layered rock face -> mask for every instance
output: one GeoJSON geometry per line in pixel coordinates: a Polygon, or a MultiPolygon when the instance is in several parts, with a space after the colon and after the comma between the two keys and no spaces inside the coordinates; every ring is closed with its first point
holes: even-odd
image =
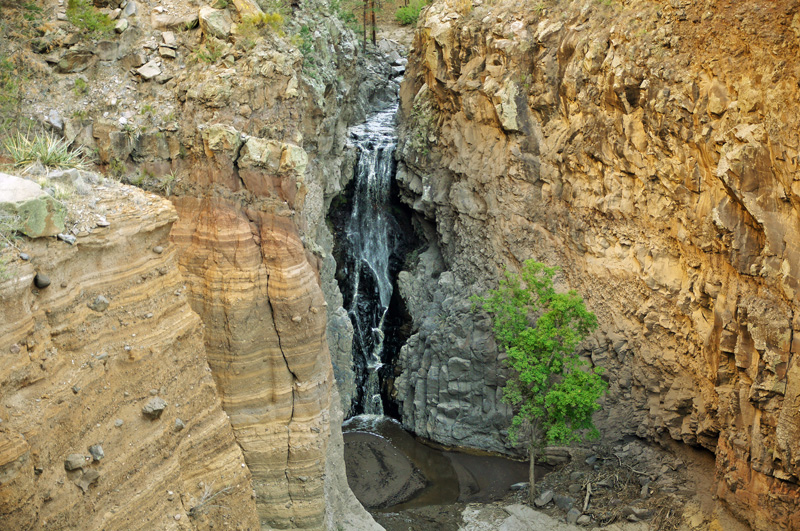
{"type": "MultiPolygon", "coordinates": [[[[347,345],[353,329],[340,319],[341,300],[333,276],[335,265],[330,255],[331,240],[323,220],[328,200],[340,191],[348,175],[342,172],[346,127],[369,107],[369,99],[388,79],[388,73],[378,68],[372,80],[364,62],[358,71],[359,55],[339,21],[321,11],[316,19],[320,69],[311,85],[302,80],[303,56],[293,45],[273,37],[258,45],[232,67],[194,68],[178,79],[176,89],[182,101],[179,137],[186,156],[170,160],[181,180],[172,197],[180,216],[170,237],[180,249],[180,265],[187,278],[191,304],[205,322],[210,365],[253,479],[262,528],[322,528],[325,524],[326,450],[330,433],[331,386],[335,383],[326,331],[328,328],[336,359],[346,359],[345,376],[352,363],[347,345]]],[[[158,164],[158,153],[151,153],[152,164],[158,164]]]]}
{"type": "Polygon", "coordinates": [[[185,282],[178,270],[176,248],[167,238],[177,213],[168,201],[134,188],[113,183],[91,189],[89,232],[80,233],[74,246],[53,238],[28,240],[22,244],[31,261],[14,260],[8,263],[0,287],[0,390],[0,528],[20,530],[57,529],[258,529],[258,521],[250,473],[220,401],[206,359],[201,320],[188,304],[185,282]]]}
{"type": "Polygon", "coordinates": [[[612,438],[626,433],[652,438],[662,434],[716,452],[718,495],[757,529],[800,529],[796,508],[800,502],[797,398],[800,388],[796,367],[799,241],[798,115],[788,103],[797,100],[799,16],[793,2],[751,2],[729,6],[683,2],[541,3],[534,9],[521,9],[512,3],[487,5],[443,1],[423,14],[402,91],[403,129],[399,177],[406,202],[419,212],[430,243],[413,270],[399,279],[418,329],[401,354],[402,373],[396,385],[405,425],[440,442],[514,452],[502,435],[510,412],[499,400],[504,368],[493,343],[487,318],[472,314],[467,296],[493,286],[503,265],[513,270],[530,257],[562,268],[561,285],[579,290],[600,320],[600,328],[583,352],[593,363],[607,368],[610,387],[597,423],[612,438]]]}
{"type": "MultiPolygon", "coordinates": [[[[212,372],[223,395],[223,404],[252,471],[262,528],[323,528],[326,506],[324,491],[327,443],[330,436],[331,387],[334,379],[326,332],[330,307],[322,288],[327,285],[332,306],[331,345],[351,366],[350,353],[337,350],[353,330],[337,321],[340,298],[333,277],[335,266],[323,245],[331,240],[324,223],[326,197],[341,190],[340,155],[347,123],[353,116],[333,104],[326,115],[325,100],[315,101],[279,88],[262,102],[262,83],[278,88],[296,81],[301,59],[298,52],[287,50],[283,56],[267,58],[253,55],[250,73],[242,72],[241,85],[233,90],[230,100],[248,104],[253,113],[243,124],[187,97],[183,130],[196,133],[183,139],[187,149],[186,176],[173,198],[180,217],[171,237],[181,249],[181,266],[189,281],[192,305],[206,323],[206,340],[212,372]],[[282,129],[275,139],[257,135],[268,127],[282,129]],[[286,63],[268,76],[276,61],[286,63]]],[[[184,83],[195,86],[198,79],[189,75],[184,83]]],[[[354,101],[357,93],[338,93],[354,101]]]]}
{"type": "MultiPolygon", "coordinates": [[[[32,46],[3,43],[47,75],[42,93],[32,86],[26,101],[36,116],[46,116],[49,125],[71,142],[88,146],[108,172],[171,197],[180,216],[171,234],[186,283],[186,297],[203,322],[209,365],[252,479],[261,528],[320,528],[346,520],[368,529],[374,523],[352,498],[344,479],[340,446],[327,447],[331,432],[331,395],[334,377],[342,384],[342,403],[349,404],[354,393],[351,351],[352,332],[334,277],[333,242],[323,220],[331,197],[340,192],[352,173],[352,156],[344,149],[348,127],[385,102],[398,85],[389,81],[392,67],[379,53],[367,55],[327,2],[309,1],[284,8],[264,1],[238,0],[220,9],[180,0],[165,5],[149,0],[128,2],[120,17],[126,26],[91,43],[81,28],[66,20],[52,0],[52,20],[32,46]],[[335,510],[351,511],[346,515],[331,514],[335,510]]],[[[120,2],[96,2],[113,9],[120,2]]]]}

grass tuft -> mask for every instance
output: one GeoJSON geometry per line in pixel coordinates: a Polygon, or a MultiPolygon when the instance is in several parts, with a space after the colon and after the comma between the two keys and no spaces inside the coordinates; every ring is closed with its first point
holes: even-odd
{"type": "Polygon", "coordinates": [[[85,168],[83,153],[79,150],[71,150],[67,141],[46,133],[37,133],[32,136],[18,133],[8,136],[3,142],[3,146],[13,160],[16,167],[28,167],[38,162],[47,167],[60,169],[77,168],[85,168]]]}
{"type": "Polygon", "coordinates": [[[196,49],[188,56],[188,61],[191,65],[199,62],[203,62],[209,64],[215,64],[224,55],[227,50],[226,44],[222,41],[213,37],[208,37],[202,45],[196,49]]]}
{"type": "Polygon", "coordinates": [[[102,13],[95,8],[90,0],[68,0],[66,14],[69,21],[78,28],[88,33],[93,36],[99,36],[113,32],[114,27],[114,23],[106,14],[102,13]]]}

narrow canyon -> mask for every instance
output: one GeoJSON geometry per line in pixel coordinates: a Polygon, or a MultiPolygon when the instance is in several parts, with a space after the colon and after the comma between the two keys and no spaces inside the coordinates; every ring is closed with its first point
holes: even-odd
{"type": "Polygon", "coordinates": [[[193,530],[566,529],[800,530],[800,371],[797,367],[800,279],[800,6],[795,0],[581,0],[431,0],[411,27],[393,22],[395,2],[381,6],[376,40],[366,31],[367,2],[234,0],[0,0],[0,530],[193,530]],[[545,448],[539,502],[527,507],[521,472],[528,449],[507,433],[514,412],[502,393],[511,372],[487,314],[476,310],[472,296],[486,294],[530,259],[559,267],[555,289],[580,292],[599,325],[577,352],[609,385],[594,419],[601,439],[568,447],[545,448]],[[24,153],[25,138],[49,139],[74,165],[24,153]],[[383,476],[388,462],[399,463],[399,476],[383,476]]]}

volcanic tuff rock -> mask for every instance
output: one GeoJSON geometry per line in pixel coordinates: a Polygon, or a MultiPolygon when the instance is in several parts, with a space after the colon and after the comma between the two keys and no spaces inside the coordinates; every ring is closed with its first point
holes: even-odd
{"type": "Polygon", "coordinates": [[[725,4],[681,1],[545,2],[521,9],[517,3],[471,4],[451,0],[433,4],[421,18],[402,91],[403,128],[400,175],[405,200],[435,227],[417,267],[401,279],[418,331],[400,355],[404,371],[396,383],[404,422],[419,433],[447,444],[474,444],[502,450],[508,441],[485,430],[485,419],[500,428],[509,413],[499,401],[503,365],[490,338],[486,316],[470,315],[467,296],[493,286],[503,265],[514,269],[531,257],[563,268],[558,283],[579,290],[600,319],[600,329],[582,350],[587,359],[607,369],[610,390],[597,421],[609,438],[627,434],[653,438],[660,434],[716,452],[717,494],[757,529],[799,529],[800,423],[796,406],[800,385],[796,362],[800,263],[800,187],[798,161],[800,116],[790,104],[798,98],[800,15],[792,1],[725,4]]]}
{"type": "MultiPolygon", "coordinates": [[[[386,82],[367,81],[357,89],[346,80],[361,76],[355,71],[356,49],[330,17],[319,17],[323,54],[334,53],[318,63],[327,69],[318,73],[325,86],[301,83],[301,52],[279,41],[255,47],[237,69],[193,70],[179,79],[178,92],[185,97],[181,126],[186,157],[175,161],[181,180],[172,197],[180,216],[171,237],[181,249],[181,265],[187,277],[192,304],[204,320],[210,364],[254,480],[263,528],[294,526],[315,529],[325,526],[324,482],[335,477],[325,473],[326,451],[331,428],[332,346],[344,382],[351,381],[350,323],[339,318],[342,301],[333,277],[335,266],[329,252],[333,242],[323,221],[330,198],[342,189],[349,173],[341,158],[347,126],[367,109],[368,101],[386,82]],[[247,108],[246,120],[238,111],[236,103],[247,108]],[[336,63],[346,75],[337,82],[336,63]]],[[[342,387],[348,403],[353,388],[342,387]]],[[[389,76],[379,68],[376,75],[389,76]]]]}
{"type": "Polygon", "coordinates": [[[249,473],[207,366],[201,321],[188,304],[174,246],[168,246],[168,233],[177,216],[170,202],[136,188],[110,183],[92,188],[93,210],[102,214],[108,223],[80,235],[75,246],[45,238],[21,241],[31,261],[8,262],[0,290],[0,528],[20,530],[54,529],[219,529],[234,521],[236,530],[259,526],[249,473]],[[158,421],[142,416],[142,408],[152,399],[151,388],[170,403],[158,421]],[[226,491],[192,520],[187,517],[200,503],[206,490],[226,491]],[[36,270],[48,272],[53,284],[41,292],[32,286],[36,270]],[[109,298],[110,304],[102,314],[87,306],[101,294],[109,298]],[[173,427],[177,414],[188,421],[179,433],[173,427]],[[161,255],[150,251],[156,245],[166,246],[161,255]]]}
{"type": "MultiPolygon", "coordinates": [[[[199,7],[189,0],[173,0],[167,3],[138,2],[140,16],[130,19],[131,27],[116,39],[117,53],[103,54],[107,60],[82,61],[85,78],[62,76],[48,79],[48,88],[60,98],[46,98],[32,90],[30,108],[47,116],[51,107],[59,107],[66,138],[95,149],[100,162],[125,179],[170,195],[180,216],[171,233],[187,285],[186,296],[204,323],[209,365],[252,478],[262,528],[321,528],[345,517],[329,511],[347,510],[347,518],[366,528],[375,525],[367,513],[338,489],[348,489],[333,472],[326,474],[326,453],[331,430],[330,400],[334,376],[342,383],[342,401],[348,404],[354,392],[350,350],[352,326],[341,308],[329,235],[324,219],[330,199],[341,191],[352,173],[352,157],[344,151],[347,127],[382,105],[398,84],[389,81],[391,69],[379,54],[363,54],[356,39],[325,1],[307,1],[283,20],[281,31],[246,24],[242,16],[253,12],[257,3],[236,0],[219,14],[205,11],[202,28],[193,29],[199,7]],[[206,14],[226,20],[214,38],[206,14]],[[169,39],[175,58],[162,59],[158,48],[169,39]],[[158,67],[145,75],[134,70],[148,63],[158,67]],[[326,510],[324,482],[334,499],[326,510]]],[[[59,31],[45,30],[44,40],[58,42],[59,31]]],[[[169,405],[163,414],[168,417],[175,400],[165,397],[169,405]]],[[[340,458],[329,466],[344,466],[340,458]]]]}

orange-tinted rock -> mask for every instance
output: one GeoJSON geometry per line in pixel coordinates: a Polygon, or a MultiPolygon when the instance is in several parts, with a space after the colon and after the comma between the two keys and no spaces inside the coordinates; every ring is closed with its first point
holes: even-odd
{"type": "Polygon", "coordinates": [[[788,102],[797,101],[800,67],[783,56],[800,50],[793,2],[720,6],[637,2],[524,12],[511,2],[465,8],[459,1],[432,4],[421,19],[402,92],[403,128],[400,174],[407,202],[437,224],[437,246],[452,277],[440,276],[432,289],[410,279],[407,284],[433,290],[429,304],[451,296],[438,329],[423,320],[404,360],[409,368],[401,378],[404,420],[454,443],[481,429],[477,407],[496,422],[498,373],[503,370],[490,342],[461,321],[470,317],[461,303],[473,291],[492,286],[504,265],[514,268],[529,257],[563,268],[562,286],[579,290],[600,319],[600,329],[583,353],[610,371],[610,391],[597,422],[610,434],[629,433],[649,438],[667,432],[672,438],[717,452],[718,494],[758,529],[797,529],[794,513],[800,504],[800,424],[796,410],[800,375],[793,369],[800,273],[800,187],[797,183],[800,115],[788,102]],[[484,368],[469,376],[476,381],[447,382],[448,362],[457,354],[484,368]],[[448,351],[448,332],[468,340],[448,351]]]}
{"type": "Polygon", "coordinates": [[[315,270],[309,262],[294,220],[281,199],[263,199],[248,209],[238,201],[219,197],[201,198],[175,197],[175,206],[182,215],[172,231],[172,239],[180,249],[181,264],[188,281],[190,300],[206,324],[206,340],[209,363],[223,398],[223,403],[253,476],[262,527],[280,527],[293,524],[310,528],[321,528],[324,516],[323,482],[329,423],[330,389],[333,379],[325,334],[326,320],[325,303],[315,270]]]}
{"type": "Polygon", "coordinates": [[[152,530],[173,528],[181,517],[201,530],[219,526],[234,516],[240,529],[258,527],[250,474],[223,409],[206,361],[202,324],[189,305],[177,265],[175,246],[168,246],[168,233],[177,216],[171,204],[159,197],[113,183],[92,190],[95,210],[103,214],[108,226],[79,237],[75,245],[38,239],[24,243],[32,261],[8,264],[10,278],[0,284],[0,345],[4,345],[0,370],[0,494],[1,527],[15,530],[64,529],[152,530]],[[86,454],[94,444],[102,444],[105,458],[68,472],[64,464],[69,454],[86,454]],[[142,415],[142,408],[155,393],[170,404],[156,421],[142,415]],[[35,266],[49,275],[53,282],[47,290],[31,290],[35,266]],[[110,302],[104,312],[95,312],[87,306],[101,294],[110,302]],[[203,496],[220,492],[213,504],[202,505],[203,496]],[[165,248],[161,254],[151,251],[158,245],[165,248]],[[177,418],[184,423],[183,429],[176,429],[177,418]]]}

